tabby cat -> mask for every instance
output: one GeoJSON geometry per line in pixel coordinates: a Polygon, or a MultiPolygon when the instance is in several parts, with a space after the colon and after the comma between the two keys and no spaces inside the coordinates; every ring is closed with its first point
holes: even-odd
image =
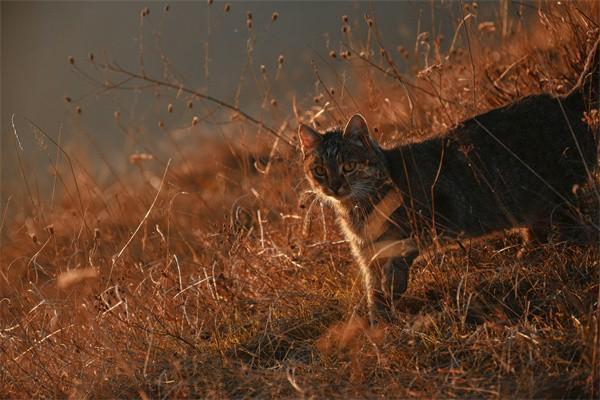
{"type": "Polygon", "coordinates": [[[527,227],[535,239],[544,240],[558,207],[574,203],[573,187],[586,181],[598,160],[596,138],[588,125],[582,121],[583,112],[591,106],[589,93],[594,92],[593,101],[597,102],[598,71],[596,66],[591,79],[583,79],[568,96],[556,97],[545,94],[529,96],[513,103],[466,120],[445,134],[429,140],[388,149],[382,148],[369,133],[367,123],[361,115],[355,114],[343,129],[331,129],[322,134],[303,124],[298,128],[306,176],[315,192],[335,209],[340,227],[348,240],[363,276],[371,324],[380,315],[388,315],[392,304],[407,288],[409,267],[418,254],[415,239],[426,237],[465,238],[481,236],[492,232],[515,227],[527,227]]]}

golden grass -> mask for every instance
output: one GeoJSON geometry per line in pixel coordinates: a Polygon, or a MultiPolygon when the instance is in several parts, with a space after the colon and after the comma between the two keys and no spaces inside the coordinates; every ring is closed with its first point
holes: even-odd
{"type": "MultiPolygon", "coordinates": [[[[549,243],[519,258],[520,240],[510,233],[489,240],[462,243],[462,247],[414,264],[409,289],[397,307],[398,322],[371,328],[365,323],[359,274],[329,212],[306,195],[298,153],[281,145],[273,148],[273,137],[263,133],[258,141],[205,141],[202,152],[168,168],[149,156],[133,156],[140,173],[102,190],[77,170],[79,190],[71,186],[59,209],[30,216],[8,227],[0,255],[0,397],[82,397],[203,398],[274,397],[537,397],[598,398],[600,381],[599,340],[599,246],[549,243]]],[[[392,143],[432,135],[467,117],[533,92],[567,92],[581,70],[587,42],[598,36],[600,6],[596,2],[545,4],[540,12],[514,35],[501,36],[503,18],[485,25],[467,21],[460,29],[469,29],[470,39],[447,54],[436,50],[432,39],[430,66],[414,63],[418,79],[405,79],[433,96],[400,83],[384,52],[344,57],[363,79],[361,108],[383,142],[392,143]]],[[[351,100],[336,98],[341,107],[321,112],[322,102],[300,116],[325,126],[354,111],[351,100]]],[[[598,201],[591,195],[591,214],[597,220],[598,201]]],[[[237,121],[231,129],[242,129],[237,121]]]]}

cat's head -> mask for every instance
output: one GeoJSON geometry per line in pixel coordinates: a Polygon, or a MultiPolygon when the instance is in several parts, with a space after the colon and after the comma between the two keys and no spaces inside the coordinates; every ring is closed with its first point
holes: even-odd
{"type": "Polygon", "coordinates": [[[371,138],[366,121],[361,115],[355,114],[349,121],[343,130],[339,129],[328,131],[322,134],[303,124],[298,127],[302,153],[304,158],[304,169],[307,177],[313,188],[322,197],[333,202],[354,203],[371,199],[387,180],[388,175],[382,152],[377,143],[371,138]]]}

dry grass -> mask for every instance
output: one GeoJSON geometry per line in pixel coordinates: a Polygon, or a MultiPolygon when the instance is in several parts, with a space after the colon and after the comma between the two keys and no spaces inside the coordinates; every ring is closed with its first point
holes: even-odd
{"type": "MultiPolygon", "coordinates": [[[[52,212],[35,210],[8,227],[0,256],[0,397],[140,397],[144,398],[183,397],[224,398],[255,397],[509,397],[596,398],[600,395],[599,254],[597,245],[547,244],[519,259],[520,239],[508,233],[491,240],[462,244],[462,248],[420,261],[414,266],[409,289],[397,308],[397,323],[369,328],[362,317],[360,280],[347,246],[335,228],[330,210],[324,209],[307,195],[297,153],[263,131],[256,139],[204,142],[203,151],[171,166],[137,155],[131,160],[139,166],[139,175],[123,178],[112,186],[100,189],[89,176],[74,168],[78,189],[71,184],[68,166],[62,176],[68,189],[61,206],[52,212]]],[[[420,46],[429,46],[429,66],[422,57],[408,56],[417,80],[399,76],[377,44],[376,21],[369,31],[371,53],[358,54],[367,44],[347,43],[339,52],[352,48],[349,62],[364,84],[354,93],[377,135],[386,143],[417,139],[443,130],[462,119],[533,92],[566,92],[578,77],[589,41],[598,37],[599,4],[583,3],[547,4],[524,25],[519,19],[495,20],[496,32],[473,17],[460,27],[455,50],[447,54],[436,48],[436,40],[421,40],[420,46]],[[518,32],[502,37],[504,21],[518,32]]],[[[297,115],[325,126],[356,110],[351,98],[332,95],[325,93],[319,103],[297,115]],[[320,114],[325,100],[331,105],[320,114]]],[[[234,134],[253,126],[235,120],[228,131],[234,134]]],[[[295,116],[292,111],[285,118],[291,122],[285,137],[293,138],[295,116]]],[[[591,195],[591,213],[597,217],[598,203],[591,195]]]]}

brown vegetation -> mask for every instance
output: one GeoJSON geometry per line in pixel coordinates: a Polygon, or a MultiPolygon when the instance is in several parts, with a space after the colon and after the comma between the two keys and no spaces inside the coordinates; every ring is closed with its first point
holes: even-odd
{"type": "MultiPolygon", "coordinates": [[[[590,45],[599,36],[600,4],[595,2],[546,3],[527,21],[500,16],[497,21],[478,21],[473,3],[465,3],[456,42],[444,53],[438,39],[418,36],[419,55],[426,47],[429,61],[401,49],[413,67],[414,78],[401,75],[378,37],[376,20],[367,19],[369,43],[347,43],[337,50],[335,63],[350,62],[363,84],[352,98],[335,82],[320,86],[323,92],[313,108],[288,113],[280,130],[237,110],[228,130],[229,138],[258,126],[261,134],[237,140],[205,140],[202,151],[180,163],[161,161],[147,153],[130,157],[140,174],[121,178],[108,188],[101,188],[77,166],[58,171],[65,188],[62,204],[53,211],[32,207],[8,227],[0,255],[0,397],[172,397],[232,398],[245,397],[566,397],[598,398],[600,379],[600,314],[599,253],[597,245],[547,244],[519,258],[520,238],[507,232],[492,240],[460,243],[457,249],[415,263],[409,288],[397,309],[398,323],[369,328],[365,322],[360,280],[346,243],[342,241],[330,212],[306,194],[299,157],[294,147],[296,122],[335,123],[360,108],[384,143],[416,139],[441,132],[460,120],[533,92],[566,93],[576,81],[590,45]]],[[[592,187],[580,196],[590,218],[598,221],[598,200],[592,187]]],[[[178,99],[170,109],[187,105],[178,99]]]]}

